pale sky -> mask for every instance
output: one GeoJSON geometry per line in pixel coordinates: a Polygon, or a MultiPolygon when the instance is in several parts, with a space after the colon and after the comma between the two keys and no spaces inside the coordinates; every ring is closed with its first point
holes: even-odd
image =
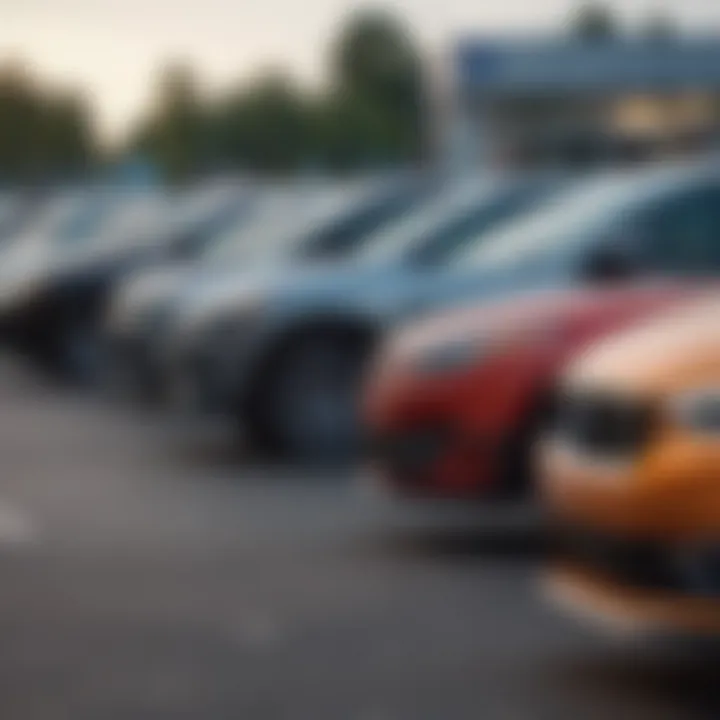
{"type": "MultiPolygon", "coordinates": [[[[354,0],[0,0],[0,59],[20,58],[34,67],[43,78],[62,81],[87,90],[98,113],[103,131],[110,137],[120,133],[145,104],[156,69],[169,59],[187,58],[209,85],[219,87],[249,76],[264,66],[287,66],[300,78],[312,81],[320,77],[328,42],[346,14],[362,6],[354,0]]],[[[416,37],[434,51],[444,48],[459,34],[539,31],[558,28],[579,0],[393,0],[392,8],[406,18],[416,37]]],[[[656,8],[664,8],[688,28],[720,32],[720,0],[616,0],[610,4],[630,22],[656,8]]]]}

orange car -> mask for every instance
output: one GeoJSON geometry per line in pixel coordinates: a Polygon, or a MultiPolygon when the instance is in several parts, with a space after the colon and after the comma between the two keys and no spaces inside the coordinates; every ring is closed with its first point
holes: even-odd
{"type": "Polygon", "coordinates": [[[636,628],[720,632],[720,295],[666,314],[663,318],[604,340],[569,368],[563,397],[552,432],[540,450],[541,484],[558,532],[559,561],[551,574],[549,586],[555,598],[600,618],[620,621],[636,628]]]}
{"type": "Polygon", "coordinates": [[[366,389],[365,408],[374,473],[386,487],[406,496],[464,499],[516,499],[528,492],[531,487],[530,450],[544,422],[558,376],[569,359],[583,347],[603,335],[684,302],[703,291],[695,282],[633,282],[601,287],[584,287],[528,293],[514,298],[452,311],[413,325],[392,338],[380,354],[366,389]]]}

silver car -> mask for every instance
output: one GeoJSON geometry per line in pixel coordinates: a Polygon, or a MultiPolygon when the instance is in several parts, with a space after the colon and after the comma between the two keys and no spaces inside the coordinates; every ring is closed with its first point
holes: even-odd
{"type": "Polygon", "coordinates": [[[378,226],[407,211],[422,199],[426,184],[418,178],[364,179],[345,182],[301,181],[278,185],[274,184],[256,189],[251,205],[239,223],[229,225],[208,243],[198,258],[180,260],[133,274],[115,292],[106,324],[107,339],[111,346],[111,385],[123,394],[141,398],[156,397],[162,386],[157,357],[164,323],[174,313],[177,304],[187,302],[190,297],[221,292],[233,285],[237,277],[248,273],[259,274],[279,269],[292,275],[302,264],[341,262],[378,226]]]}
{"type": "MultiPolygon", "coordinates": [[[[356,439],[356,400],[364,364],[377,337],[402,314],[408,315],[438,303],[460,289],[452,279],[448,266],[459,256],[480,245],[493,228],[534,207],[559,188],[557,178],[468,178],[450,182],[417,210],[366,239],[350,260],[342,265],[293,268],[268,267],[234,274],[191,288],[179,299],[162,346],[173,397],[183,405],[227,413],[239,419],[255,444],[297,455],[323,456],[346,452],[356,439]]],[[[478,293],[478,274],[473,274],[472,293],[478,293]]]]}

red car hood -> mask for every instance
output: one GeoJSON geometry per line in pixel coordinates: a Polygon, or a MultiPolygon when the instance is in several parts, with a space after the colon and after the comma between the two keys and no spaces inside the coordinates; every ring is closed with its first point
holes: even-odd
{"type": "Polygon", "coordinates": [[[651,281],[629,285],[598,288],[587,287],[570,289],[527,292],[502,301],[493,301],[441,313],[411,324],[394,335],[385,348],[384,360],[394,363],[429,349],[473,338],[500,342],[506,336],[524,332],[543,331],[555,326],[594,317],[599,313],[607,313],[619,308],[635,306],[639,303],[652,303],[665,298],[692,296],[711,287],[707,284],[660,281],[651,281]]]}

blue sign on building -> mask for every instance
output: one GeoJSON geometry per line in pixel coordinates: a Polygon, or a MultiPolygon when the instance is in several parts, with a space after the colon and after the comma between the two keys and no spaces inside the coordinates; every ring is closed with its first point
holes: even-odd
{"type": "Polygon", "coordinates": [[[663,41],[584,42],[580,41],[504,43],[473,40],[462,42],[456,52],[456,80],[462,92],[498,94],[544,91],[590,92],[605,91],[668,91],[691,88],[720,88],[720,40],[692,41],[679,39],[663,41]]]}

